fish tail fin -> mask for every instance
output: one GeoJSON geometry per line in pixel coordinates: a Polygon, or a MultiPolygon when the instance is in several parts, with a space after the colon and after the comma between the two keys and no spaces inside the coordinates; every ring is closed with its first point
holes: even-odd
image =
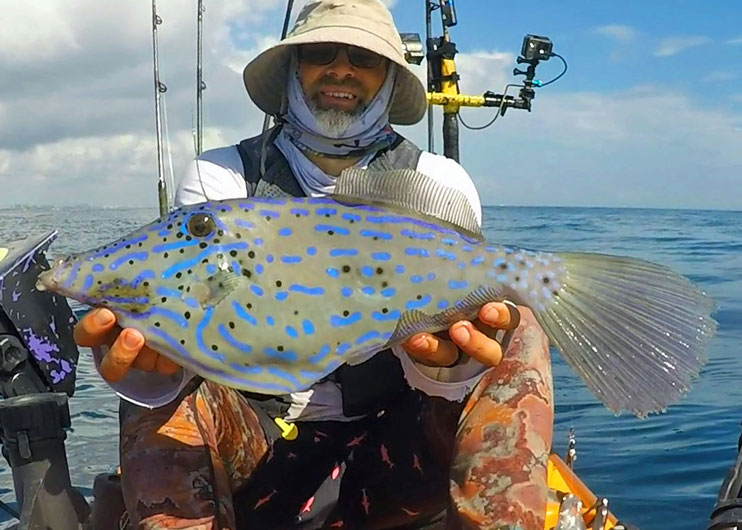
{"type": "Polygon", "coordinates": [[[596,254],[558,253],[565,268],[561,286],[552,303],[535,314],[552,343],[557,346],[566,360],[605,405],[616,413],[626,409],[641,417],[651,412],[663,411],[685,393],[705,362],[704,348],[715,332],[716,323],[710,316],[714,306],[713,301],[686,278],[665,267],[637,259],[596,254]]]}

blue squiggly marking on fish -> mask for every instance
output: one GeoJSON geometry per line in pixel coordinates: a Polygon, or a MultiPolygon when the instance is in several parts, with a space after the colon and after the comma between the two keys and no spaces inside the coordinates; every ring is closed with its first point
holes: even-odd
{"type": "Polygon", "coordinates": [[[239,318],[246,321],[253,326],[257,326],[258,322],[256,318],[251,314],[246,311],[237,301],[233,301],[232,305],[235,312],[239,318]]]}
{"type": "Polygon", "coordinates": [[[222,253],[227,253],[232,250],[243,250],[247,249],[247,243],[243,242],[225,245],[212,245],[201,252],[195,257],[189,260],[181,261],[162,272],[161,278],[165,279],[169,278],[179,272],[194,267],[204,259],[213,254],[222,253]]]}
{"type": "Polygon", "coordinates": [[[339,235],[346,236],[350,234],[349,230],[345,228],[333,225],[321,224],[315,225],[315,231],[320,232],[333,232],[333,234],[339,235]]]}
{"type": "Polygon", "coordinates": [[[389,261],[392,257],[390,253],[386,252],[376,252],[371,254],[372,259],[380,261],[389,261]]]}
{"type": "Polygon", "coordinates": [[[109,266],[110,270],[115,270],[123,263],[130,261],[146,261],[148,256],[148,252],[134,252],[122,256],[113,261],[109,266]]]}
{"type": "Polygon", "coordinates": [[[385,321],[392,321],[397,320],[401,318],[401,314],[399,310],[394,309],[385,314],[383,312],[375,311],[372,314],[372,318],[375,320],[384,322],[385,321]]]}
{"type": "Polygon", "coordinates": [[[297,360],[297,354],[293,351],[288,350],[284,351],[280,351],[274,348],[266,347],[263,351],[264,354],[270,357],[279,359],[283,361],[294,362],[297,360]]]}
{"type": "Polygon", "coordinates": [[[425,295],[419,300],[409,300],[405,305],[406,310],[419,309],[428,305],[431,301],[431,295],[425,295]]]}
{"type": "Polygon", "coordinates": [[[455,290],[465,289],[469,286],[469,282],[465,280],[459,281],[453,280],[449,280],[448,285],[449,288],[455,290]]]}
{"type": "Polygon", "coordinates": [[[205,345],[203,338],[203,331],[208,325],[213,315],[213,308],[210,307],[204,310],[204,314],[201,320],[197,326],[195,335],[198,348],[203,353],[209,357],[221,363],[223,363],[225,359],[224,355],[216,352],[205,345]]]}
{"type": "Polygon", "coordinates": [[[346,317],[338,315],[330,315],[330,322],[331,326],[336,327],[343,327],[351,325],[358,321],[362,318],[362,314],[359,312],[355,312],[346,317]]]}
{"type": "Polygon", "coordinates": [[[373,238],[375,237],[382,240],[389,240],[393,239],[393,235],[389,233],[385,232],[365,229],[360,230],[360,235],[363,237],[373,238]]]}
{"type": "Polygon", "coordinates": [[[220,324],[218,327],[218,332],[221,337],[231,346],[235,348],[244,353],[252,353],[252,346],[237,340],[233,337],[231,335],[224,325],[220,324]]]}
{"type": "Polygon", "coordinates": [[[356,341],[356,345],[361,345],[364,343],[381,337],[381,333],[375,330],[372,330],[360,336],[356,341]]]}
{"type": "Polygon", "coordinates": [[[405,254],[409,256],[424,257],[429,257],[429,253],[427,249],[419,248],[409,248],[409,247],[405,249],[405,254]]]}
{"type": "Polygon", "coordinates": [[[307,335],[313,335],[315,331],[315,328],[313,322],[305,318],[302,322],[302,326],[303,332],[307,335]]]}
{"type": "Polygon", "coordinates": [[[293,233],[291,229],[292,228],[285,227],[283,228],[282,228],[278,231],[278,235],[281,236],[285,237],[289,236],[293,233]]]}
{"type": "Polygon", "coordinates": [[[178,324],[181,328],[185,329],[189,327],[188,322],[183,315],[178,312],[156,306],[154,306],[149,310],[149,314],[160,315],[178,324]]]}
{"type": "Polygon", "coordinates": [[[329,251],[330,257],[338,257],[355,256],[359,253],[357,249],[333,249],[329,251]]]}
{"type": "Polygon", "coordinates": [[[304,294],[311,296],[319,296],[323,295],[325,291],[322,287],[309,287],[297,284],[294,284],[289,287],[289,291],[304,294]]]}
{"type": "Polygon", "coordinates": [[[324,359],[331,351],[331,350],[328,344],[324,344],[317,353],[309,357],[309,362],[312,364],[316,364],[321,363],[324,359]]]}
{"type": "Polygon", "coordinates": [[[281,256],[280,260],[281,260],[282,263],[291,265],[301,263],[302,259],[300,256],[281,256]]]}

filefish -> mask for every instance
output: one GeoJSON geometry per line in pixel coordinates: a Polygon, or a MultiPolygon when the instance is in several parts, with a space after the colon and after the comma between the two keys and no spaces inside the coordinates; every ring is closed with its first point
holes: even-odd
{"type": "Polygon", "coordinates": [[[704,347],[715,331],[712,300],[685,278],[663,266],[632,258],[582,253],[543,252],[490,243],[482,237],[475,215],[464,195],[412,170],[376,172],[348,169],[338,180],[334,195],[320,198],[247,198],[207,202],[178,209],[110,244],[65,258],[40,275],[38,285],[90,305],[111,308],[121,326],[141,330],[149,346],[205,378],[238,389],[276,396],[306,389],[344,364],[358,364],[420,332],[438,332],[459,320],[474,318],[482,304],[506,299],[531,308],[547,336],[595,395],[614,412],[629,410],[640,416],[663,410],[686,391],[704,363],[704,347]]]}

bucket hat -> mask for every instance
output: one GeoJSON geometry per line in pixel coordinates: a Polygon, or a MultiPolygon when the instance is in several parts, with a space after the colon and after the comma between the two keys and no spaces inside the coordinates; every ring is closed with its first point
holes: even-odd
{"type": "Polygon", "coordinates": [[[422,83],[413,72],[404,57],[403,45],[391,14],[380,0],[315,0],[306,5],[301,11],[293,28],[286,38],[258,55],[244,69],[243,78],[246,89],[253,102],[264,112],[275,116],[281,112],[284,102],[293,47],[302,44],[329,42],[358,46],[381,55],[397,65],[397,74],[389,116],[391,124],[410,125],[419,122],[423,117],[427,109],[426,91],[422,83]]]}

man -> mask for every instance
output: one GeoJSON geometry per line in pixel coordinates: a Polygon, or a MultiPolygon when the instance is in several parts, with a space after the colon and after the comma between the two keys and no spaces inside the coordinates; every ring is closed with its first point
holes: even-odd
{"type": "MultiPolygon", "coordinates": [[[[84,317],[75,330],[80,345],[106,348],[96,349],[99,371],[125,399],[145,407],[122,407],[121,460],[124,495],[130,519],[142,528],[393,528],[427,520],[446,509],[449,471],[457,422],[464,400],[488,368],[499,363],[503,354],[494,332],[517,327],[519,312],[504,303],[489,303],[480,309],[477,322],[458,321],[444,334],[421,334],[357,367],[343,367],[307,391],[276,398],[242,393],[196,378],[146,346],[140,333],[130,329],[120,331],[111,312],[99,309],[84,317]]],[[[245,196],[322,196],[333,191],[336,177],[346,168],[396,169],[413,168],[467,195],[481,223],[481,209],[475,188],[463,168],[451,160],[422,151],[393,131],[391,124],[413,124],[421,120],[427,108],[425,89],[403,59],[401,42],[390,13],[378,0],[319,0],[306,5],[287,39],[256,57],[244,70],[245,87],[258,108],[276,117],[278,127],[234,146],[207,151],[189,168],[176,194],[177,205],[245,196]]]]}

